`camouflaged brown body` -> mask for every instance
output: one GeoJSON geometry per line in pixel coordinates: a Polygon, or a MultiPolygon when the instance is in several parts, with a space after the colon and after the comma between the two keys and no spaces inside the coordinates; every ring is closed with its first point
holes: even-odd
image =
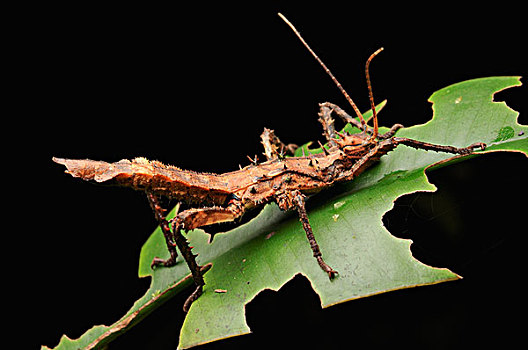
{"type": "MultiPolygon", "coordinates": [[[[143,157],[111,163],[100,161],[53,158],[56,162],[65,165],[69,174],[84,180],[128,187],[138,190],[147,191],[189,204],[225,206],[234,198],[240,200],[246,210],[271,201],[283,192],[298,190],[305,194],[315,193],[337,181],[348,179],[349,170],[357,160],[365,155],[372,147],[357,147],[356,153],[344,152],[338,147],[332,147],[328,152],[302,157],[292,157],[272,160],[255,165],[250,165],[236,171],[220,174],[196,172],[165,165],[157,161],[149,161],[143,157]]],[[[373,161],[377,161],[382,154],[378,154],[373,161]]],[[[359,174],[362,169],[357,169],[354,174],[359,174]]],[[[370,166],[370,162],[361,168],[370,166]]]]}

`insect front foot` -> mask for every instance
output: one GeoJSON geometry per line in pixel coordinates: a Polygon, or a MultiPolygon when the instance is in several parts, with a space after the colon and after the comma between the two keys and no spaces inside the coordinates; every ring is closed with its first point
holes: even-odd
{"type": "Polygon", "coordinates": [[[477,142],[477,143],[472,144],[469,146],[468,147],[459,149],[459,154],[464,154],[462,155],[470,154],[476,150],[477,149],[481,149],[479,150],[483,151],[485,150],[487,146],[486,144],[481,142],[477,142]]]}
{"type": "Polygon", "coordinates": [[[482,152],[483,151],[486,149],[487,145],[485,143],[479,142],[480,143],[476,143],[472,145],[473,149],[480,148],[482,152]]]}

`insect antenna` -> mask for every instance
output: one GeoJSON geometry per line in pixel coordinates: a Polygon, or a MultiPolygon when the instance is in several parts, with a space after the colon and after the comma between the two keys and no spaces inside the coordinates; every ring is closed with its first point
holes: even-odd
{"type": "Polygon", "coordinates": [[[363,117],[358,108],[349,95],[331,72],[318,56],[315,53],[301,36],[298,30],[294,27],[292,23],[287,20],[280,12],[278,14],[294,32],[296,35],[308,50],[314,57],[319,63],[337,86],[338,88],[345,97],[354,110],[360,121],[363,129],[366,133],[367,128],[366,127],[366,123],[363,117]]]}
{"type": "Polygon", "coordinates": [[[373,115],[373,131],[372,138],[375,139],[378,135],[378,123],[373,94],[370,78],[369,70],[369,66],[372,59],[384,49],[380,48],[374,52],[368,59],[365,66],[365,72],[368,90],[369,94],[369,98],[373,115]]]}

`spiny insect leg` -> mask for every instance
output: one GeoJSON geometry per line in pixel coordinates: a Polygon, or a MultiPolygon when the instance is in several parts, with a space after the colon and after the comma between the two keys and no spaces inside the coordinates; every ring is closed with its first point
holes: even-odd
{"type": "Polygon", "coordinates": [[[165,211],[160,204],[158,198],[154,194],[150,192],[146,192],[147,198],[152,209],[163,233],[170,256],[168,259],[162,259],[158,257],[154,258],[151,264],[151,268],[161,265],[167,267],[174,266],[178,255],[176,249],[175,244],[173,241],[173,235],[170,229],[169,223],[166,219],[165,215],[165,211]]]}
{"type": "Polygon", "coordinates": [[[192,254],[192,250],[187,240],[181,233],[181,227],[184,220],[181,214],[185,214],[185,210],[172,221],[172,229],[174,236],[174,240],[187,264],[191,272],[193,280],[195,284],[195,289],[186,300],[183,307],[184,312],[188,311],[192,303],[202,294],[205,283],[203,278],[203,274],[201,268],[196,261],[196,255],[192,254]]]}
{"type": "Polygon", "coordinates": [[[203,276],[202,267],[196,261],[196,255],[192,253],[192,248],[185,237],[181,233],[182,228],[188,231],[196,228],[221,222],[232,221],[239,217],[243,214],[243,210],[242,206],[238,201],[232,200],[227,207],[213,207],[196,209],[192,208],[179,213],[172,221],[172,230],[175,242],[187,264],[191,272],[196,288],[186,300],[183,308],[186,313],[194,301],[202,294],[205,283],[203,276]]]}
{"type": "Polygon", "coordinates": [[[331,280],[333,279],[338,272],[334,270],[327,264],[325,262],[322,257],[322,254],[314,236],[311,226],[308,219],[307,213],[305,207],[304,195],[297,191],[293,192],[293,202],[298,212],[299,217],[305,231],[312,250],[313,254],[322,270],[326,272],[331,280]]]}
{"type": "Polygon", "coordinates": [[[273,135],[274,137],[274,131],[266,128],[264,128],[264,130],[262,134],[261,135],[261,142],[264,148],[264,154],[268,160],[276,159],[277,157],[277,151],[276,146],[273,144],[272,139],[273,135]]]}
{"type": "Polygon", "coordinates": [[[334,139],[336,138],[336,133],[334,125],[334,120],[331,116],[332,110],[331,108],[321,103],[320,108],[319,117],[319,121],[323,127],[323,134],[331,146],[335,146],[337,145],[334,139]]]}
{"type": "MultiPolygon", "coordinates": [[[[349,123],[362,131],[364,128],[362,124],[362,123],[348,114],[341,108],[338,106],[334,104],[329,102],[324,102],[326,103],[321,103],[320,106],[322,108],[324,107],[329,108],[335,112],[345,123],[349,123]]],[[[366,126],[368,132],[372,134],[372,129],[368,126],[366,126]]]]}
{"type": "Polygon", "coordinates": [[[261,142],[264,147],[264,154],[268,160],[278,159],[283,158],[285,154],[289,154],[293,155],[298,146],[294,144],[285,144],[275,135],[274,131],[270,129],[265,128],[261,136],[261,142]]]}
{"type": "MultiPolygon", "coordinates": [[[[328,108],[334,111],[345,123],[349,123],[357,128],[361,130],[362,126],[360,122],[346,113],[343,109],[336,105],[328,102],[320,104],[322,112],[323,108],[328,108]]],[[[384,133],[385,134],[378,135],[378,139],[387,139],[391,137],[401,128],[403,128],[403,124],[394,124],[388,132],[384,133]]],[[[373,129],[367,125],[367,132],[371,134],[373,133],[373,129]]]]}
{"type": "Polygon", "coordinates": [[[217,206],[202,208],[192,208],[184,211],[177,216],[182,220],[183,229],[190,230],[204,226],[218,223],[234,221],[243,214],[244,210],[240,200],[232,199],[227,207],[217,207],[217,206]]]}
{"type": "Polygon", "coordinates": [[[485,150],[486,144],[481,142],[475,143],[466,147],[459,148],[452,146],[448,146],[433,144],[429,143],[406,138],[399,138],[396,137],[392,139],[395,144],[401,144],[418,149],[429,150],[463,155],[472,153],[475,149],[480,148],[481,150],[485,150]]]}

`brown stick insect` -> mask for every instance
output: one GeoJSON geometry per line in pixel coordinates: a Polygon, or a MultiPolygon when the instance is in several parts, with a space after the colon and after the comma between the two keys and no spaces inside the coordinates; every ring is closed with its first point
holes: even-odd
{"type": "Polygon", "coordinates": [[[274,202],[283,210],[296,210],[316,260],[322,270],[333,280],[337,272],[324,261],[310,224],[305,207],[305,198],[337,183],[352,180],[386,154],[401,144],[418,149],[458,154],[468,154],[477,149],[485,150],[485,143],[476,143],[464,148],[432,144],[412,139],[394,136],[402,124],[395,124],[387,133],[379,134],[377,117],[370,79],[369,66],[372,60],[382,49],[376,51],[366,60],[365,71],[373,122],[372,127],[367,124],[355,103],[330,71],[307,44],[292,24],[283,16],[279,14],[331,78],[354,110],[357,119],[352,117],[339,107],[331,103],[320,103],[319,121],[323,124],[324,135],[328,142],[328,148],[322,147],[323,153],[293,157],[284,157],[285,153],[292,153],[297,146],[283,144],[271,129],[265,129],[261,136],[266,161],[258,164],[256,158],[253,163],[239,170],[221,174],[193,172],[142,158],[111,163],[101,161],[52,158],[55,162],[65,165],[69,174],[84,180],[134,188],[145,193],[163,233],[170,256],[166,259],[154,258],[150,267],[162,266],[169,267],[177,264],[177,249],[180,251],[190,270],[196,287],[184,304],[185,312],[202,293],[204,284],[203,272],[182,232],[224,222],[238,222],[245,212],[262,207],[268,203],[274,202]],[[160,200],[161,196],[184,204],[186,209],[176,214],[174,218],[168,220],[160,200]],[[358,134],[339,133],[335,130],[332,113],[361,130],[358,134]]]}

